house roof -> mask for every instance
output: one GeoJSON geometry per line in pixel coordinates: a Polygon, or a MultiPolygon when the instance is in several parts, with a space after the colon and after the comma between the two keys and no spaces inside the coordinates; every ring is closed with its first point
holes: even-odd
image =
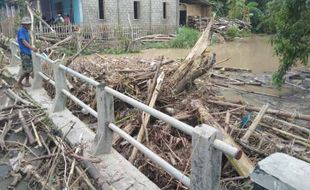
{"type": "Polygon", "coordinates": [[[197,4],[203,4],[208,5],[208,3],[209,5],[208,0],[180,0],[180,3],[197,4]]]}

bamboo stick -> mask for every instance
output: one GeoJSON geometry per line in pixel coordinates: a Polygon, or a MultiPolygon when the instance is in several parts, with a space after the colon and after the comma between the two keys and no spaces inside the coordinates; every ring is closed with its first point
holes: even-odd
{"type": "MultiPolygon", "coordinates": [[[[149,104],[150,107],[154,107],[158,96],[159,94],[160,89],[162,85],[164,77],[164,73],[162,72],[157,79],[157,83],[152,95],[152,97],[149,104]]],[[[150,114],[143,112],[142,116],[143,115],[144,116],[143,119],[141,127],[137,138],[138,142],[142,142],[144,134],[146,130],[146,128],[150,119],[150,114]]],[[[130,155],[129,160],[132,164],[133,163],[136,157],[138,151],[134,146],[131,156],[130,155]]]]}
{"type": "MultiPolygon", "coordinates": [[[[292,118],[303,120],[310,121],[310,115],[303,114],[299,113],[295,114],[294,113],[285,111],[272,109],[268,109],[267,114],[271,114],[279,116],[287,117],[292,118]]],[[[243,106],[243,105],[227,102],[220,101],[208,100],[207,101],[208,103],[217,104],[217,105],[233,107],[238,107],[243,106]]],[[[260,108],[248,106],[244,108],[249,111],[260,111],[260,108]]]]}

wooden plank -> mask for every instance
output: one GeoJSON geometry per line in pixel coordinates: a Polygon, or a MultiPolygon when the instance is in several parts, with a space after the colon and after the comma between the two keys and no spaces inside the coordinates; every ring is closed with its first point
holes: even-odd
{"type": "MultiPolygon", "coordinates": [[[[204,123],[216,128],[222,133],[223,137],[223,141],[231,145],[240,149],[242,149],[227,132],[217,122],[209,112],[204,106],[200,100],[192,100],[191,105],[193,108],[198,110],[198,112],[204,123]]],[[[226,156],[227,158],[236,170],[240,176],[249,176],[254,169],[254,165],[251,161],[246,154],[242,153],[242,157],[238,160],[234,159],[229,156],[226,156]]]]}

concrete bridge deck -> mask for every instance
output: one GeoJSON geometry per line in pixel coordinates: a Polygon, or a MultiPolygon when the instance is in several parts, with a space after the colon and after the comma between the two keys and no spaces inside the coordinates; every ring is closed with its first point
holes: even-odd
{"type": "MultiPolygon", "coordinates": [[[[93,166],[98,169],[101,176],[103,183],[104,181],[103,189],[107,189],[128,190],[128,189],[143,190],[147,189],[150,190],[158,190],[159,188],[136,168],[115,150],[113,149],[111,154],[98,156],[100,157],[97,157],[103,161],[93,166]]],[[[30,88],[26,88],[26,90],[29,94],[42,108],[46,108],[50,119],[64,134],[68,134],[66,139],[69,143],[73,145],[80,142],[79,141],[82,134],[83,141],[87,145],[84,152],[84,156],[89,156],[91,151],[91,145],[93,142],[95,135],[95,133],[88,128],[86,124],[76,117],[67,109],[63,111],[54,113],[50,112],[53,103],[51,98],[49,97],[44,89],[34,90],[30,90],[30,88]],[[71,126],[65,125],[72,122],[76,123],[70,131],[71,126]]],[[[18,76],[19,66],[10,66],[6,68],[12,76],[16,78],[18,76]]]]}

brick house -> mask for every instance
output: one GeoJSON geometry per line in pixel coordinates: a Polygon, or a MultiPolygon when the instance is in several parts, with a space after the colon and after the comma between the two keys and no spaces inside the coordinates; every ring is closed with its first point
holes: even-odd
{"type": "Polygon", "coordinates": [[[191,17],[210,17],[212,12],[212,7],[208,2],[207,0],[180,0],[180,8],[179,6],[180,14],[180,19],[179,21],[180,25],[187,25],[188,23],[188,18],[191,17]]]}
{"type": "Polygon", "coordinates": [[[132,26],[151,28],[161,26],[177,27],[179,22],[179,0],[41,0],[40,2],[42,15],[46,20],[50,20],[56,17],[58,13],[65,14],[69,14],[72,22],[76,24],[91,23],[100,23],[117,26],[128,27],[130,22],[132,26]]]}

